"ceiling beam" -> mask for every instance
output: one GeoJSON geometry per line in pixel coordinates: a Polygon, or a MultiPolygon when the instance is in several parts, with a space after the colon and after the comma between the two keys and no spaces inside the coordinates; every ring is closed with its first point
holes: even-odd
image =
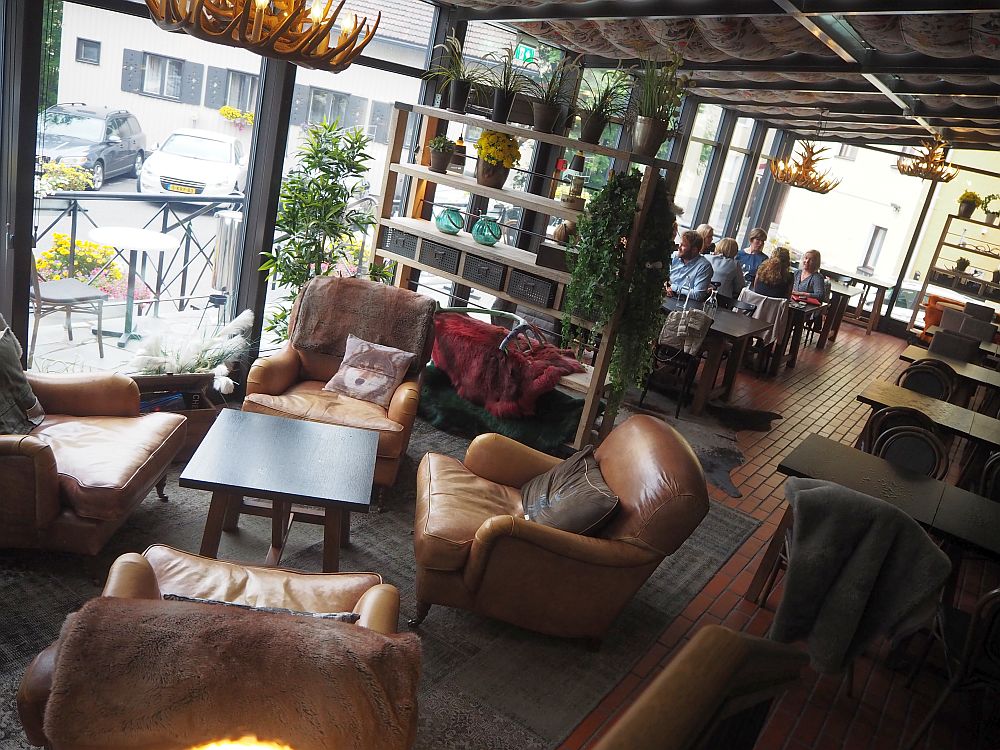
{"type": "MultiPolygon", "coordinates": [[[[834,75],[902,75],[906,74],[939,76],[948,75],[995,75],[997,62],[983,58],[937,58],[917,53],[903,54],[889,54],[866,51],[862,60],[847,61],[833,56],[823,56],[799,54],[786,55],[772,60],[757,61],[730,59],[718,62],[685,61],[682,66],[683,70],[700,71],[753,72],[774,72],[792,74],[800,72],[823,73],[834,75]]],[[[584,57],[585,63],[590,66],[591,61],[604,63],[593,67],[615,67],[620,61],[603,58],[584,57]]],[[[621,61],[622,66],[639,60],[621,61]]]]}
{"type": "MultiPolygon", "coordinates": [[[[871,116],[838,114],[834,117],[824,116],[822,121],[826,123],[834,122],[868,124],[907,125],[915,127],[920,127],[910,120],[899,115],[892,116],[880,115],[871,116]]],[[[748,109],[736,106],[737,111],[746,116],[761,119],[796,122],[813,122],[818,124],[820,120],[819,115],[808,115],[798,114],[794,115],[762,112],[751,108],[748,109]]],[[[954,118],[937,118],[931,117],[927,120],[943,127],[964,127],[982,129],[987,129],[991,127],[968,119],[954,118]]],[[[786,123],[785,127],[792,127],[786,123]]]]}
{"type": "MultiPolygon", "coordinates": [[[[980,119],[997,121],[996,109],[978,109],[963,107],[956,105],[933,109],[921,104],[914,104],[910,111],[902,111],[893,103],[881,101],[869,102],[826,102],[804,103],[755,101],[746,97],[727,99],[698,95],[701,102],[728,107],[768,107],[801,110],[807,114],[811,110],[815,111],[817,117],[834,118],[839,114],[868,115],[897,115],[914,118],[943,118],[980,119]]],[[[918,123],[922,126],[927,127],[926,123],[918,123]]]]}
{"type": "MultiPolygon", "coordinates": [[[[840,80],[825,82],[802,82],[786,80],[766,81],[725,80],[719,81],[695,76],[692,80],[692,85],[697,88],[799,92],[806,93],[858,93],[867,94],[878,93],[874,87],[861,78],[855,82],[840,80]]],[[[939,81],[933,84],[918,84],[892,79],[891,86],[896,93],[918,96],[988,97],[995,98],[1000,97],[1000,84],[968,85],[939,81]]]]}

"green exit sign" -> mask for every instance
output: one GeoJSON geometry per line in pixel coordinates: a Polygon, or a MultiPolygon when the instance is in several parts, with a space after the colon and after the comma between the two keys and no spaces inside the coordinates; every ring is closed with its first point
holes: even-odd
{"type": "Polygon", "coordinates": [[[517,61],[523,64],[527,64],[533,61],[536,55],[536,50],[534,47],[524,44],[518,44],[515,48],[514,56],[517,61]]]}

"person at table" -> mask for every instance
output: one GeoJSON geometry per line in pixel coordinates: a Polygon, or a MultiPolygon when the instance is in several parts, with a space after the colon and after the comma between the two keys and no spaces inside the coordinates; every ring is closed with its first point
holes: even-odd
{"type": "Polygon", "coordinates": [[[752,286],[757,272],[761,264],[769,258],[763,252],[763,246],[767,239],[767,234],[762,228],[758,227],[751,230],[749,237],[749,246],[738,253],[737,260],[743,268],[745,281],[748,286],[752,286]]]}
{"type": "Polygon", "coordinates": [[[732,305],[733,301],[737,299],[741,290],[746,286],[742,268],[735,258],[738,252],[738,244],[734,238],[722,238],[716,245],[714,253],[706,256],[713,267],[713,276],[711,280],[717,287],[719,296],[732,305]]]}
{"type": "Polygon", "coordinates": [[[755,281],[752,287],[752,291],[763,296],[788,299],[792,290],[793,278],[790,266],[790,254],[787,248],[781,247],[774,252],[772,257],[762,263],[756,272],[755,281]]]}
{"type": "Polygon", "coordinates": [[[818,250],[810,249],[804,254],[801,261],[801,266],[794,274],[792,291],[813,297],[821,302],[825,302],[826,289],[824,277],[820,272],[821,256],[818,250]]]}
{"type": "Polygon", "coordinates": [[[707,298],[714,272],[711,263],[701,255],[702,240],[697,231],[687,230],[682,233],[678,251],[674,254],[670,268],[670,279],[664,286],[667,297],[686,297],[691,302],[700,303],[707,298]]]}
{"type": "Polygon", "coordinates": [[[706,256],[710,256],[715,252],[716,246],[714,239],[714,230],[709,224],[701,224],[696,229],[696,230],[702,238],[703,244],[701,253],[706,256]]]}

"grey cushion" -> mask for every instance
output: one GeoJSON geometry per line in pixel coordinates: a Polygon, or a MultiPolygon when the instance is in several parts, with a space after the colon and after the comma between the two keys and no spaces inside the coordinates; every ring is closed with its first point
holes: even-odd
{"type": "Polygon", "coordinates": [[[522,505],[526,519],[577,534],[594,534],[611,519],[619,504],[619,500],[606,484],[593,455],[593,446],[588,446],[547,472],[528,481],[522,488],[522,505]]]}
{"type": "Polygon", "coordinates": [[[39,287],[40,296],[43,301],[54,304],[70,304],[102,301],[108,298],[108,294],[96,288],[76,279],[61,279],[52,281],[40,282],[39,287]]]}
{"type": "Polygon", "coordinates": [[[28,382],[20,361],[22,350],[12,331],[8,328],[4,319],[0,316],[0,434],[26,434],[42,421],[44,413],[28,382]]]}

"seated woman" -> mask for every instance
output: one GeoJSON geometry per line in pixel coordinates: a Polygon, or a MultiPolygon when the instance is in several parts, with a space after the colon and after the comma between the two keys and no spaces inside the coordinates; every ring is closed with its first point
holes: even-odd
{"type": "Polygon", "coordinates": [[[826,290],[825,279],[820,272],[821,256],[818,250],[808,250],[803,256],[800,269],[794,273],[792,291],[813,297],[821,302],[825,302],[826,290]]]}
{"type": "Polygon", "coordinates": [[[757,271],[752,291],[765,296],[780,298],[789,298],[792,289],[793,279],[790,267],[790,255],[787,248],[780,247],[773,253],[772,257],[762,263],[757,271]]]}
{"type": "Polygon", "coordinates": [[[714,254],[705,256],[713,267],[712,283],[717,285],[717,293],[720,299],[720,305],[731,307],[734,300],[738,298],[740,292],[745,286],[744,272],[736,257],[738,250],[738,245],[735,239],[729,238],[723,238],[716,243],[714,254]]]}

